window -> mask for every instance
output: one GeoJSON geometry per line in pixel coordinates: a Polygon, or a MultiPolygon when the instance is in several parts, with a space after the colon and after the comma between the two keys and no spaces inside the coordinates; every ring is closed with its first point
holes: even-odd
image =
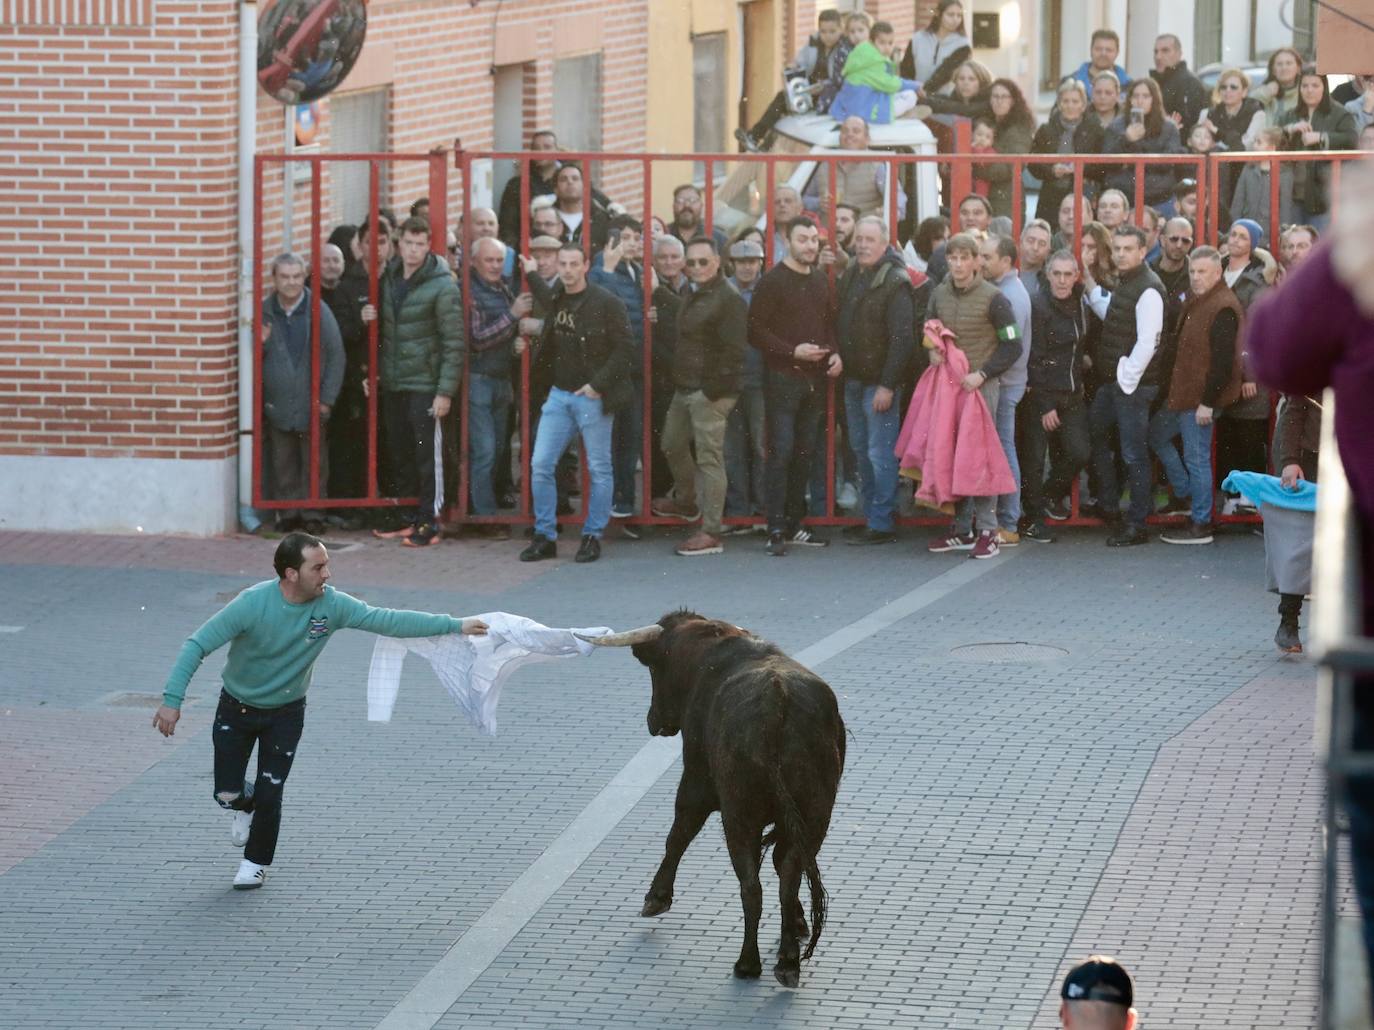
{"type": "MultiPolygon", "coordinates": [[[[383,153],[389,151],[389,89],[382,88],[332,96],[329,100],[331,124],[331,149],[337,153],[383,153]]],[[[338,162],[330,168],[333,186],[332,216],[335,221],[358,225],[369,213],[370,167],[369,162],[338,162]]],[[[389,206],[389,168],[387,162],[379,162],[379,205],[389,206]]]]}
{"type": "MultiPolygon", "coordinates": [[[[726,36],[723,32],[693,36],[694,129],[693,150],[699,153],[718,153],[723,152],[727,121],[727,107],[726,86],[728,76],[726,36]]],[[[705,162],[694,162],[694,181],[705,182],[705,162]]],[[[727,170],[721,162],[714,170],[722,176],[727,170]]]]}
{"type": "MultiPolygon", "coordinates": [[[[601,122],[602,106],[602,56],[599,52],[582,56],[555,60],[553,75],[553,127],[561,149],[572,151],[596,151],[602,148],[601,122]]],[[[588,185],[599,182],[598,167],[594,165],[586,171],[588,185]]]]}
{"type": "Polygon", "coordinates": [[[1046,0],[1041,4],[1040,41],[1040,90],[1046,92],[1055,92],[1062,75],[1062,54],[1063,0],[1046,0]]]}
{"type": "Polygon", "coordinates": [[[1221,61],[1223,52],[1222,25],[1223,0],[1196,0],[1194,12],[1194,51],[1192,67],[1197,68],[1221,61]]]}
{"type": "Polygon", "coordinates": [[[1292,21],[1293,35],[1292,46],[1307,57],[1312,58],[1315,53],[1317,20],[1315,0],[1294,0],[1292,7],[1292,21]]]}

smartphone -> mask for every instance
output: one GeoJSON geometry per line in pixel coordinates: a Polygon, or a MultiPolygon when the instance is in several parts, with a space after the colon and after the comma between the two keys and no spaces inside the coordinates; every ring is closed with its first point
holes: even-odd
{"type": "Polygon", "coordinates": [[[608,239],[608,245],[613,246],[618,246],[621,238],[621,229],[614,229],[609,232],[608,239]]]}
{"type": "Polygon", "coordinates": [[[1131,124],[1138,125],[1143,125],[1144,121],[1144,110],[1138,107],[1132,107],[1130,111],[1130,118],[1131,124]]]}

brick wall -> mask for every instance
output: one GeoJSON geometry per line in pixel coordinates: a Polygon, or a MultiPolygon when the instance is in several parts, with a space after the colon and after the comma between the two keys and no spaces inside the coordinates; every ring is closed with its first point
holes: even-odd
{"type": "MultiPolygon", "coordinates": [[[[54,0],[45,4],[0,0],[0,274],[22,294],[23,306],[0,317],[0,455],[203,459],[234,455],[237,417],[236,298],[237,3],[228,0],[54,0]]],[[[592,38],[603,51],[602,144],[608,149],[643,149],[646,0],[519,0],[473,5],[442,0],[372,0],[366,53],[391,49],[391,149],[421,153],[461,138],[469,149],[492,146],[494,27],[507,38],[525,38],[532,66],[526,127],[551,123],[553,59],[581,52],[568,39],[592,38]],[[591,35],[566,30],[594,26],[591,35]]],[[[268,167],[265,201],[266,253],[270,258],[282,238],[282,171],[268,167]]],[[[259,91],[258,147],[262,153],[283,151],[284,109],[259,91]]],[[[400,210],[427,189],[427,171],[418,165],[393,169],[387,201],[400,210]]],[[[641,177],[627,165],[605,167],[604,185],[612,196],[638,206],[641,177]]],[[[309,182],[295,189],[295,250],[308,253],[309,182]]],[[[322,197],[326,227],[335,223],[327,174],[322,197]]],[[[458,213],[461,183],[453,171],[448,210],[458,213]]],[[[331,149],[327,100],[319,139],[331,149]]]]}
{"type": "Polygon", "coordinates": [[[236,18],[233,0],[174,0],[37,4],[0,3],[0,91],[5,109],[0,125],[0,274],[23,304],[4,315],[0,353],[0,454],[114,457],[222,457],[233,452],[235,417],[235,49],[226,42],[236,18]]]}

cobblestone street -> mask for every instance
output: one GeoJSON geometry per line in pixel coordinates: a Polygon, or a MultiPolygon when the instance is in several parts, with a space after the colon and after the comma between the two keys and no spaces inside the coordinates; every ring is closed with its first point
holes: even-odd
{"type": "MultiPolygon", "coordinates": [[[[781,561],[765,556],[761,537],[730,539],[724,558],[680,561],[663,535],[608,543],[602,562],[575,566],[567,534],[558,562],[519,564],[520,542],[456,542],[418,553],[343,534],[331,542],[334,585],[375,604],[468,614],[503,609],[553,625],[639,626],[680,605],[735,622],[779,643],[832,684],[851,733],[847,768],[820,867],[831,896],[830,923],[795,992],[774,983],[732,978],[742,925],[738,891],[715,816],[685,856],[672,910],[654,921],[636,915],[672,818],[677,743],[647,737],[648,676],[626,651],[522,669],[504,690],[497,738],[479,737],[421,662],[408,662],[392,722],[365,721],[370,635],[342,633],[317,664],[304,737],[286,795],[281,845],[264,890],[236,894],[227,818],[212,801],[210,722],[224,651],[196,675],[176,737],[165,741],[148,725],[181,640],[244,586],[271,576],[272,540],[0,534],[0,1025],[31,1028],[255,1027],[406,1028],[1052,1028],[1063,971],[1092,951],[1113,953],[1133,972],[1144,1029],[1309,1027],[1315,1021],[1319,943],[1321,781],[1312,754],[1313,665],[1274,653],[1275,600],[1263,591],[1263,541],[1238,529],[1208,547],[1104,549],[1100,531],[1068,531],[1051,547],[1024,544],[987,563],[924,553],[924,534],[905,532],[897,546],[794,551],[781,561]]],[[[776,878],[767,862],[761,946],[776,944],[776,878]]]]}

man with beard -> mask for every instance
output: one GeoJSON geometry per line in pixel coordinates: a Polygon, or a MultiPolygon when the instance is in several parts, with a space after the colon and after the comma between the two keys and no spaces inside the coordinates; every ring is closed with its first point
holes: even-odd
{"type": "Polygon", "coordinates": [[[826,546],[829,542],[801,525],[806,512],[805,491],[818,430],[826,407],[826,379],[840,377],[844,367],[833,341],[834,302],[824,271],[816,270],[821,251],[818,229],[810,220],[797,216],[781,227],[788,249],[786,257],[762,278],[748,313],[748,343],[763,352],[766,362],[765,391],[770,448],[767,472],[768,554],[784,557],[788,543],[803,546],[826,546]]]}
{"type": "MultiPolygon", "coordinates": [[[[668,226],[668,232],[685,245],[698,236],[707,235],[703,219],[704,203],[702,193],[696,186],[689,183],[678,186],[673,192],[673,220],[668,226]]],[[[726,247],[727,234],[717,225],[710,234],[720,252],[726,247]]]]}

